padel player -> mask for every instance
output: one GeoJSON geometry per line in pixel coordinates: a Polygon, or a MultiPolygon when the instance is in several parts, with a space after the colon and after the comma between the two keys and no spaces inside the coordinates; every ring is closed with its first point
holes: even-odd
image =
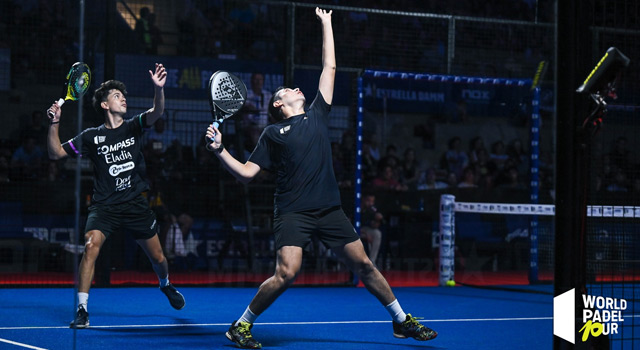
{"type": "Polygon", "coordinates": [[[130,119],[124,119],[127,109],[125,85],[121,81],[111,80],[102,83],[93,95],[93,107],[104,116],[104,124],[93,128],[89,128],[62,145],[59,136],[59,123],[61,115],[61,109],[55,102],[50,108],[54,115],[48,133],[48,152],[51,159],[59,159],[67,156],[76,157],[87,157],[93,162],[94,172],[94,182],[93,193],[85,230],[85,247],[79,269],[78,290],[79,303],[75,318],[70,324],[70,328],[87,328],[89,324],[87,305],[89,291],[94,275],[95,263],[104,242],[110,235],[129,231],[149,258],[160,282],[160,290],[167,296],[172,307],[181,310],[185,304],[184,298],[169,281],[168,272],[168,264],[163,252],[157,233],[158,229],[156,218],[142,192],[147,191],[149,186],[145,179],[145,164],[142,152],[142,136],[145,129],[150,127],[164,112],[164,86],[167,74],[162,64],[155,64],[155,72],[149,71],[155,92],[152,108],[130,119]]]}
{"type": "Polygon", "coordinates": [[[277,184],[275,193],[274,230],[277,258],[275,274],[263,283],[242,316],[232,323],[225,335],[240,348],[261,348],[261,344],[252,337],[251,330],[254,322],[294,281],[301,268],[303,249],[311,242],[311,236],[315,235],[343,261],[352,272],[358,275],[366,287],[385,307],[392,317],[393,335],[398,338],[412,337],[418,340],[430,340],[437,336],[436,332],[424,326],[409,314],[405,314],[386,280],[369,259],[355,230],[341,208],[340,194],[333,170],[329,132],[329,115],[333,95],[336,66],[331,18],[332,12],[316,8],[316,15],[322,26],[322,70],[317,94],[309,109],[305,111],[305,96],[299,89],[279,88],[273,95],[270,110],[272,117],[279,116],[279,121],[266,127],[248,161],[242,164],[223,148],[221,131],[210,125],[206,132],[207,148],[215,153],[229,172],[237,179],[245,183],[251,181],[263,168],[277,173],[277,184]]]}

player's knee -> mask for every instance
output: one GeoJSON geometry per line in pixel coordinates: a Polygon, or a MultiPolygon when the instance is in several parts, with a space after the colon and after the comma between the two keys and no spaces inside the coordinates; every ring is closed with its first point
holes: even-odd
{"type": "Polygon", "coordinates": [[[285,268],[281,268],[276,274],[277,278],[285,285],[292,285],[295,280],[297,276],[297,272],[292,269],[285,268]]]}
{"type": "Polygon", "coordinates": [[[98,255],[100,250],[100,245],[91,240],[87,240],[85,244],[84,255],[88,258],[93,259],[97,258],[98,255]]]}
{"type": "Polygon", "coordinates": [[[356,264],[356,271],[358,275],[363,276],[369,275],[375,271],[375,267],[373,263],[372,263],[370,259],[367,258],[360,261],[356,264]]]}
{"type": "Polygon", "coordinates": [[[164,263],[164,262],[166,259],[162,251],[154,253],[149,257],[149,258],[152,264],[157,265],[164,263]]]}
{"type": "Polygon", "coordinates": [[[99,236],[99,232],[95,231],[90,231],[85,234],[85,254],[91,256],[96,256],[99,252],[101,245],[101,237],[99,236]]]}

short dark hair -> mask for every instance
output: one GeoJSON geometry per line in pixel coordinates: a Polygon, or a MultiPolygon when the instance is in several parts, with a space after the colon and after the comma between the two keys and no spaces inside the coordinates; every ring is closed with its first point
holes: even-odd
{"type": "Polygon", "coordinates": [[[275,101],[279,99],[279,97],[277,97],[278,92],[286,88],[287,87],[281,86],[276,89],[269,102],[268,111],[269,116],[272,120],[279,121],[285,118],[282,112],[281,108],[274,107],[273,104],[275,101]]]}
{"type": "Polygon", "coordinates": [[[110,90],[115,89],[121,91],[125,96],[127,93],[125,84],[119,81],[115,80],[109,80],[102,83],[99,88],[95,90],[93,98],[93,106],[95,110],[99,113],[103,113],[103,110],[101,106],[101,103],[107,100],[107,97],[110,90]]]}

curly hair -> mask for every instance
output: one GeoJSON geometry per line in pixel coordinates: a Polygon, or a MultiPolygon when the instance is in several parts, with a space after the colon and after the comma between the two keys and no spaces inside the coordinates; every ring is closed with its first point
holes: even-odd
{"type": "Polygon", "coordinates": [[[99,113],[103,113],[103,110],[101,106],[101,103],[107,100],[107,96],[112,89],[120,90],[118,91],[122,92],[125,96],[127,93],[125,84],[117,80],[109,80],[102,83],[99,88],[95,90],[93,98],[93,106],[95,110],[99,113]]]}

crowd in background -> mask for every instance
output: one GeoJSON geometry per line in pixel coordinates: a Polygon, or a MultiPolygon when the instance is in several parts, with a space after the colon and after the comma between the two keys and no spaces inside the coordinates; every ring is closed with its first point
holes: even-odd
{"type": "MultiPolygon", "coordinates": [[[[375,138],[365,138],[363,145],[363,178],[366,187],[397,191],[410,191],[447,188],[529,188],[529,155],[523,140],[498,140],[487,146],[482,136],[466,140],[451,134],[447,150],[436,159],[417,159],[415,150],[400,141],[381,150],[375,138]]],[[[222,54],[229,54],[231,58],[283,62],[283,57],[277,56],[287,51],[273,45],[282,45],[285,22],[273,6],[259,3],[193,0],[184,2],[183,11],[175,14],[176,33],[167,33],[166,23],[156,23],[160,9],[143,8],[135,15],[137,20],[135,28],[124,27],[132,34],[118,41],[118,52],[132,50],[141,54],[157,54],[169,35],[177,35],[177,52],[181,55],[217,57],[222,54]],[[128,45],[128,40],[136,40],[139,45],[128,45]]],[[[11,48],[11,69],[12,85],[23,83],[23,77],[36,78],[46,84],[52,76],[57,84],[59,75],[77,56],[78,42],[72,12],[75,8],[64,1],[42,0],[38,1],[5,1],[0,4],[0,48],[11,48]],[[57,54],[46,60],[41,59],[54,50],[57,54]]],[[[384,26],[367,27],[367,23],[375,14],[353,11],[339,16],[347,38],[341,37],[336,45],[353,45],[356,49],[337,51],[343,61],[355,60],[361,64],[378,65],[388,69],[404,68],[401,61],[384,57],[384,52],[403,49],[393,45],[418,45],[434,38],[444,38],[447,29],[436,22],[422,22],[408,16],[399,23],[423,40],[413,41],[399,40],[384,26]],[[375,56],[378,61],[370,62],[357,54],[369,50],[383,53],[375,56]],[[376,45],[392,46],[376,49],[376,45]]],[[[13,132],[11,137],[0,141],[0,181],[60,181],[72,176],[73,171],[66,161],[49,161],[46,152],[46,118],[41,111],[34,111],[31,116],[19,116],[27,122],[23,129],[13,132]]],[[[490,4],[476,0],[452,3],[432,0],[428,1],[307,1],[302,2],[359,7],[422,12],[543,22],[550,21],[548,8],[553,1],[502,1],[490,4]]],[[[200,147],[184,146],[170,136],[171,132],[166,125],[157,125],[149,138],[160,135],[165,141],[150,142],[145,151],[150,173],[161,178],[150,178],[154,185],[164,182],[196,182],[209,184],[214,181],[210,175],[217,170],[216,162],[200,147]]],[[[636,170],[625,139],[621,137],[610,151],[605,149],[603,159],[597,163],[596,189],[603,191],[640,191],[640,183],[632,173],[636,170]]],[[[341,187],[347,188],[353,185],[355,137],[351,131],[346,131],[340,141],[333,144],[334,168],[341,187]]],[[[97,19],[88,21],[88,52],[100,51],[104,41],[103,32],[90,32],[104,24],[104,2],[87,9],[87,17],[97,19]]],[[[461,40],[491,40],[485,47],[515,47],[521,52],[538,46],[535,41],[525,44],[514,39],[494,36],[490,39],[475,37],[479,33],[470,29],[469,35],[460,36],[461,40]]],[[[542,185],[551,188],[553,164],[549,154],[543,154],[540,177],[542,185]]],[[[309,40],[320,33],[310,27],[316,22],[302,17],[296,23],[298,31],[310,33],[309,40]]],[[[251,150],[264,123],[258,128],[251,128],[252,133],[245,135],[244,152],[251,150]]],[[[421,67],[433,51],[421,50],[410,61],[421,67]]],[[[318,56],[314,49],[304,50],[298,45],[296,53],[304,61],[307,56],[315,62],[318,56]]],[[[436,52],[444,56],[442,44],[435,43],[436,52]]]]}
{"type": "MultiPolygon", "coordinates": [[[[157,54],[255,60],[265,62],[282,62],[289,51],[283,48],[287,22],[283,20],[285,3],[268,4],[241,2],[191,0],[180,3],[174,15],[168,16],[161,7],[123,10],[135,19],[135,28],[126,23],[123,17],[117,15],[115,24],[118,39],[114,42],[117,53],[157,54]]],[[[440,72],[445,65],[448,25],[446,21],[427,20],[410,17],[395,16],[382,21],[377,15],[353,11],[342,13],[336,27],[342,37],[336,41],[338,56],[341,66],[440,72]]],[[[74,18],[78,11],[76,2],[47,0],[33,1],[14,1],[3,1],[0,5],[0,48],[11,48],[11,77],[30,78],[53,83],[58,82],[54,78],[78,57],[77,22],[74,18]],[[41,60],[51,52],[57,52],[47,60],[41,60]]],[[[401,9],[408,12],[434,13],[542,22],[550,21],[552,1],[506,0],[490,4],[477,0],[451,3],[439,1],[368,1],[308,0],[302,2],[390,10],[401,9]]],[[[479,41],[488,49],[501,50],[505,48],[538,59],[541,54],[551,54],[538,52],[544,45],[543,32],[523,33],[509,30],[510,35],[497,35],[493,30],[504,30],[487,23],[480,31],[478,27],[458,28],[459,45],[465,47],[479,41]]],[[[86,51],[85,60],[92,64],[93,57],[105,50],[106,7],[105,1],[98,1],[86,8],[86,51]]],[[[299,10],[295,31],[307,34],[309,40],[316,40],[315,21],[299,10]]],[[[319,49],[297,45],[295,49],[296,61],[300,64],[313,64],[319,49]]],[[[490,67],[495,70],[498,66],[482,62],[474,70],[490,67]]]]}

